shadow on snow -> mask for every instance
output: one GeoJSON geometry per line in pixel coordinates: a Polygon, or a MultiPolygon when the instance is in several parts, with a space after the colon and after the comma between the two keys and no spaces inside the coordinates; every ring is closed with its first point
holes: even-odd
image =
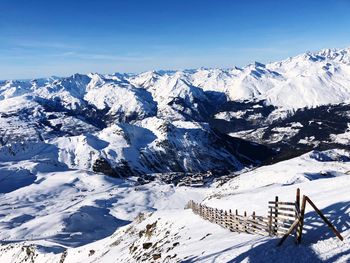
{"type": "MultiPolygon", "coordinates": [[[[340,259],[341,257],[350,253],[350,249],[337,253],[326,259],[321,259],[312,248],[312,246],[319,241],[325,240],[334,237],[336,238],[332,231],[317,214],[317,213],[313,211],[305,214],[304,229],[303,236],[301,245],[296,246],[294,242],[294,238],[289,237],[281,247],[276,246],[279,240],[278,238],[271,239],[266,242],[259,243],[245,252],[238,255],[227,262],[238,262],[263,263],[270,262],[299,263],[306,262],[304,263],[323,262],[330,263],[340,259]]],[[[327,207],[321,210],[335,227],[341,232],[345,231],[350,229],[350,202],[340,202],[327,207]]],[[[193,256],[184,261],[188,263],[195,262],[199,262],[205,260],[216,261],[222,253],[231,251],[234,252],[234,250],[244,246],[244,244],[239,244],[205,256],[193,256]]],[[[343,236],[345,240],[350,238],[348,234],[347,236],[343,236]]]]}

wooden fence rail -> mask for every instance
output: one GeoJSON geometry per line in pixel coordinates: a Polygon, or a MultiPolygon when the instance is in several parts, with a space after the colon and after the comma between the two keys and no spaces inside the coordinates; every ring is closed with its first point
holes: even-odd
{"type": "Polygon", "coordinates": [[[191,209],[196,214],[209,221],[217,224],[234,232],[243,232],[262,235],[273,235],[280,236],[286,234],[291,225],[295,220],[295,214],[294,203],[292,206],[288,203],[279,203],[271,209],[270,217],[256,215],[254,211],[250,216],[245,211],[243,214],[239,214],[237,209],[235,212],[212,208],[205,205],[199,204],[191,200],[187,203],[187,208],[191,209]]]}
{"type": "Polygon", "coordinates": [[[296,242],[300,244],[302,234],[306,201],[308,202],[320,216],[336,235],[339,239],[344,240],[340,234],[335,228],[324,216],[321,212],[307,196],[303,196],[300,208],[300,189],[297,189],[296,198],[296,202],[280,202],[278,196],[276,196],[274,201],[268,201],[268,216],[257,216],[254,211],[250,216],[245,211],[243,214],[239,214],[237,208],[234,213],[232,210],[221,210],[197,203],[193,201],[189,201],[185,208],[192,209],[193,212],[204,219],[228,229],[233,232],[241,233],[242,232],[267,236],[283,236],[278,245],[281,245],[289,235],[294,235],[296,242]]]}

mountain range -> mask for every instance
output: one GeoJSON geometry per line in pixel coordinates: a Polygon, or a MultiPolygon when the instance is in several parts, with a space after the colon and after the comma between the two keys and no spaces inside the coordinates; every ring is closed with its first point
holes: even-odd
{"type": "Polygon", "coordinates": [[[76,74],[65,78],[56,77],[28,80],[8,80],[0,82],[0,161],[31,160],[38,166],[43,163],[64,169],[81,169],[104,173],[113,176],[126,177],[136,175],[142,177],[149,174],[173,172],[188,174],[211,171],[218,175],[225,174],[263,163],[271,163],[307,152],[312,149],[347,148],[349,140],[347,135],[350,116],[350,48],[344,49],[326,49],[313,53],[309,52],[285,60],[264,65],[257,62],[243,68],[186,70],[180,71],[152,71],[139,74],[76,74]]]}

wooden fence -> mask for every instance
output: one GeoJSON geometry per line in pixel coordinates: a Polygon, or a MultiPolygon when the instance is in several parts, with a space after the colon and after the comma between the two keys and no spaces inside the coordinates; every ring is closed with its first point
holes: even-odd
{"type": "Polygon", "coordinates": [[[242,232],[267,236],[283,236],[278,245],[282,245],[284,241],[289,235],[293,235],[297,243],[300,243],[302,234],[306,201],[308,202],[320,216],[336,235],[339,239],[343,240],[342,236],[308,197],[304,195],[300,208],[300,189],[297,189],[295,202],[288,202],[280,201],[277,195],[274,201],[268,201],[268,216],[257,216],[254,211],[250,216],[245,212],[240,215],[237,209],[233,212],[230,210],[221,210],[197,203],[193,201],[189,201],[185,208],[191,209],[194,213],[211,222],[217,224],[234,232],[242,232]]]}
{"type": "Polygon", "coordinates": [[[249,216],[246,211],[241,215],[236,208],[235,212],[216,209],[208,206],[196,203],[192,200],[187,204],[187,208],[191,208],[194,213],[211,222],[217,224],[234,232],[243,232],[268,236],[273,235],[278,236],[285,235],[292,224],[295,220],[296,213],[294,203],[284,202],[279,202],[276,196],[277,201],[269,202],[269,216],[259,216],[254,212],[249,216]]]}

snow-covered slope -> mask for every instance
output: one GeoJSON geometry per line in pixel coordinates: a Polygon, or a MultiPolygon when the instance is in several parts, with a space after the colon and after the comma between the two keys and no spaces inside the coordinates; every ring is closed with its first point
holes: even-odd
{"type": "MultiPolygon", "coordinates": [[[[172,124],[163,120],[154,117],[145,119],[135,125],[125,124],[112,125],[104,129],[97,133],[66,137],[59,137],[47,142],[57,146],[59,153],[59,161],[68,165],[70,168],[91,170],[97,159],[102,158],[108,160],[113,167],[121,167],[127,163],[131,171],[139,172],[140,174],[160,172],[183,171],[194,172],[212,170],[219,170],[225,167],[232,167],[233,170],[242,168],[246,160],[240,156],[235,157],[233,154],[237,146],[229,140],[225,141],[221,138],[215,136],[205,124],[179,121],[172,124]],[[221,144],[227,144],[223,147],[220,147],[221,144]]],[[[128,175],[126,170],[122,170],[119,175],[124,176],[128,175]]],[[[256,150],[263,149],[262,147],[256,146],[256,150]]]]}
{"type": "Polygon", "coordinates": [[[56,162],[73,169],[81,169],[100,172],[115,176],[145,175],[150,173],[165,172],[205,172],[209,170],[225,173],[240,169],[246,165],[258,164],[262,160],[273,153],[268,148],[238,139],[234,139],[214,131],[205,123],[201,123],[186,121],[176,121],[172,123],[166,120],[156,117],[151,117],[129,123],[124,122],[112,124],[107,121],[102,123],[105,127],[98,123],[99,119],[74,113],[74,111],[63,111],[59,108],[53,108],[49,109],[38,100],[34,101],[27,94],[19,97],[7,99],[0,106],[0,157],[2,161],[11,161],[27,159],[36,159],[43,149],[50,148],[54,154],[45,157],[51,162],[56,162]]]}
{"type": "Polygon", "coordinates": [[[158,182],[154,182],[141,186],[136,186],[131,182],[83,172],[54,172],[37,174],[35,183],[2,195],[0,213],[7,216],[0,218],[0,234],[4,244],[0,249],[0,261],[15,262],[26,259],[41,262],[110,262],[116,259],[120,262],[214,262],[347,262],[349,258],[350,238],[349,225],[350,201],[348,192],[350,185],[349,175],[350,165],[348,152],[340,150],[321,152],[312,152],[292,160],[242,173],[222,185],[210,188],[198,188],[176,187],[158,182]],[[192,199],[198,202],[202,200],[208,205],[219,208],[245,210],[249,213],[255,211],[259,214],[267,214],[267,203],[277,195],[283,200],[290,201],[295,198],[295,191],[298,186],[303,194],[307,194],[336,226],[344,237],[344,242],[339,241],[310,208],[306,210],[305,232],[302,244],[298,248],[290,238],[281,248],[275,248],[278,241],[274,238],[234,233],[202,219],[188,210],[183,209],[188,200],[192,199]]]}

